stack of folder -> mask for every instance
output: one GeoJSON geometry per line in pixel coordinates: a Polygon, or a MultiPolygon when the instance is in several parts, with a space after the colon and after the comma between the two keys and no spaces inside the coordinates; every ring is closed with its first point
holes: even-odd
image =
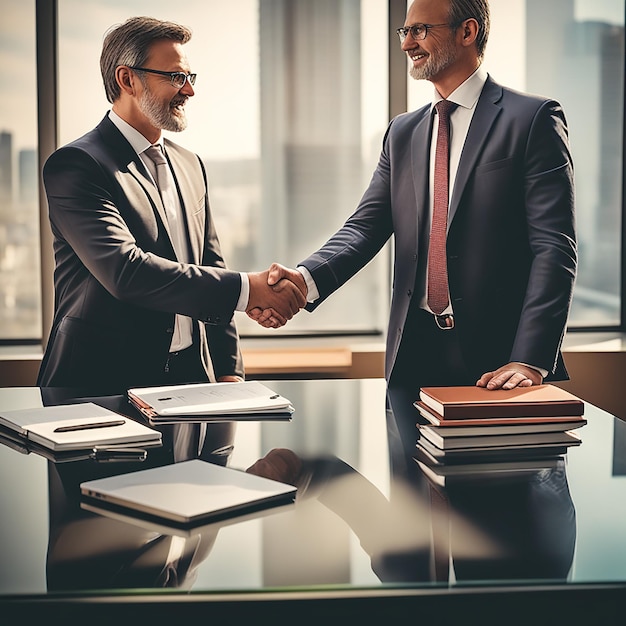
{"type": "Polygon", "coordinates": [[[161,447],[162,443],[162,433],[125,416],[91,402],[83,402],[74,404],[37,407],[11,410],[0,409],[0,443],[24,454],[34,453],[56,463],[90,459],[101,461],[143,461],[147,455],[147,448],[161,447]]]}
{"type": "Polygon", "coordinates": [[[567,391],[552,385],[544,385],[508,390],[488,390],[474,386],[422,388],[415,406],[419,412],[418,424],[419,438],[416,445],[415,459],[423,471],[432,479],[442,485],[449,476],[468,478],[501,476],[505,474],[522,475],[556,467],[571,446],[580,445],[581,439],[576,430],[585,425],[583,401],[567,391]]]}

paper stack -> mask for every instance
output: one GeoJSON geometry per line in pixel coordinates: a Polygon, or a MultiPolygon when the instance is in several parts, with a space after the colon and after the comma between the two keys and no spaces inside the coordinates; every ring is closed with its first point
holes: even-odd
{"type": "Polygon", "coordinates": [[[289,400],[257,381],[204,383],[129,389],[127,393],[130,402],[152,425],[169,423],[194,422],[268,420],[290,420],[294,410],[289,400]]]}

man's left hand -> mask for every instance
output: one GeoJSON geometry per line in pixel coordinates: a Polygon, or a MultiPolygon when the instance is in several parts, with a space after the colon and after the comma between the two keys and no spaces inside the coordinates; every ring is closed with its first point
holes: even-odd
{"type": "Polygon", "coordinates": [[[526,387],[542,384],[543,378],[540,372],[535,369],[521,363],[515,362],[511,362],[501,367],[494,371],[484,373],[476,383],[476,386],[486,388],[490,390],[501,389],[512,389],[516,387],[526,387]]]}

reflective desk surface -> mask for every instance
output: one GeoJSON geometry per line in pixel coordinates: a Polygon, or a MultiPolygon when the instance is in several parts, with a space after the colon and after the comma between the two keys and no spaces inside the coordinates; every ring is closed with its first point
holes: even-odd
{"type": "MultiPolygon", "coordinates": [[[[626,624],[626,494],[626,423],[589,404],[584,408],[588,424],[579,431],[583,444],[570,450],[558,467],[516,480],[457,481],[436,488],[421,473],[416,463],[401,478],[391,467],[387,439],[384,380],[267,381],[297,408],[291,422],[256,422],[222,425],[208,429],[201,457],[297,484],[298,496],[293,504],[183,532],[136,519],[125,519],[91,513],[80,507],[79,484],[88,479],[171,462],[168,427],[164,427],[164,448],[150,451],[144,463],[98,463],[92,460],[53,463],[36,454],[24,454],[5,445],[0,445],[0,616],[41,617],[59,616],[92,624],[136,617],[157,623],[188,616],[241,621],[285,618],[302,623],[384,615],[385,622],[418,615],[442,624],[459,616],[477,615],[481,624],[553,623],[556,616],[565,623],[626,624]]],[[[73,390],[22,388],[0,390],[0,408],[25,408],[86,398],[73,390]]],[[[99,398],[101,404],[132,415],[132,409],[121,395],[99,398]]]]}

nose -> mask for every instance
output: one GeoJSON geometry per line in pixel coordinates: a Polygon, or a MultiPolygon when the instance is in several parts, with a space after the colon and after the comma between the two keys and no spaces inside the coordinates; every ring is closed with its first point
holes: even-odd
{"type": "Polygon", "coordinates": [[[195,91],[189,79],[187,79],[184,84],[179,91],[185,95],[190,97],[194,95],[195,91]]]}
{"type": "Polygon", "coordinates": [[[417,46],[417,43],[413,38],[409,32],[401,44],[401,49],[405,52],[414,48],[417,46]]]}

